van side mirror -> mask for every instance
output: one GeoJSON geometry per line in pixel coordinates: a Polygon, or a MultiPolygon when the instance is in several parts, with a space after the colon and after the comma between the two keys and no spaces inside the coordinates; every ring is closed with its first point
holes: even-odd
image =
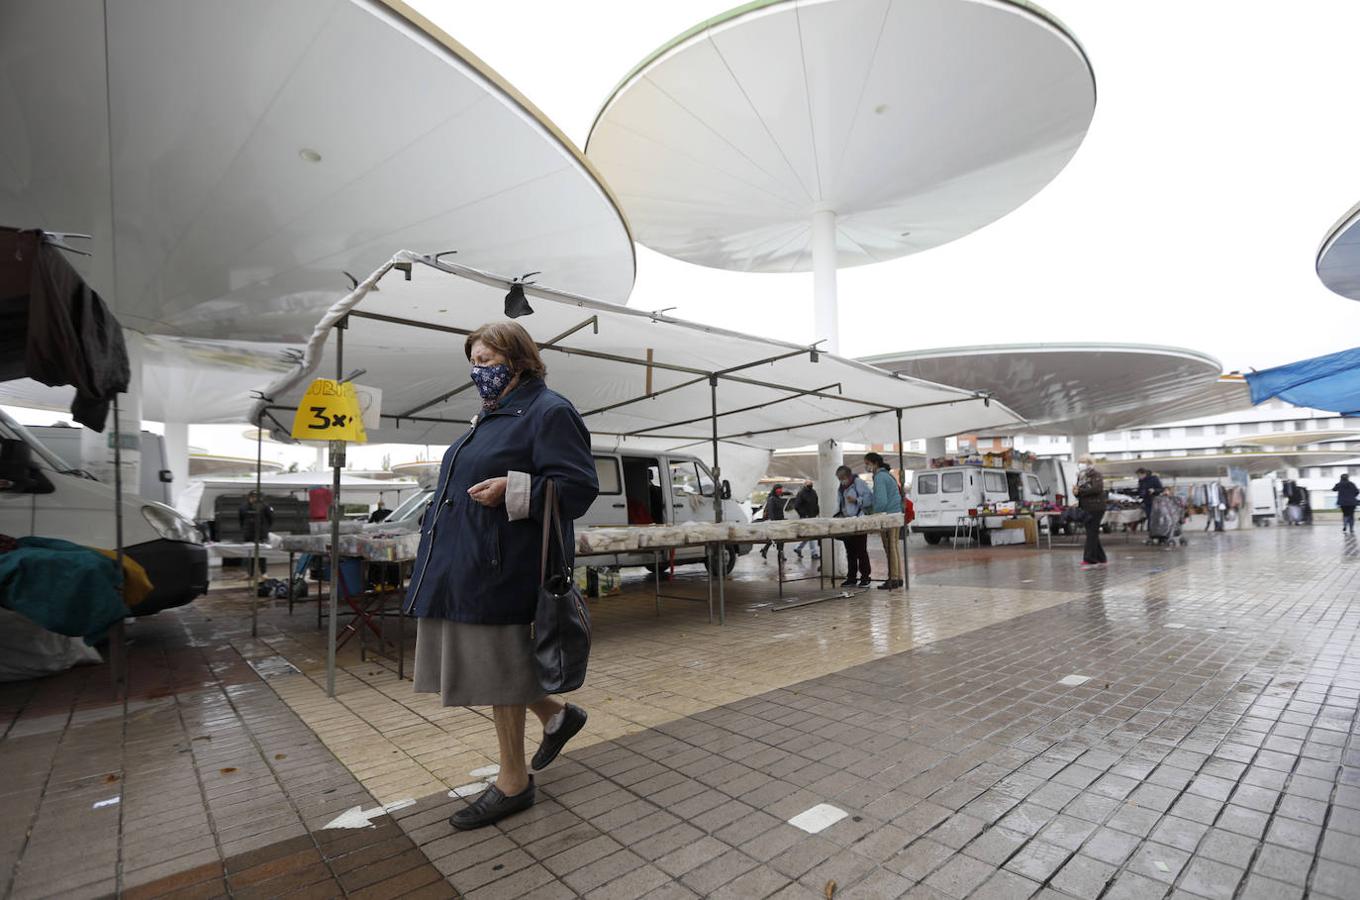
{"type": "Polygon", "coordinates": [[[732,492],[730,482],[725,479],[721,483],[721,499],[728,500],[732,498],[732,492]]]}
{"type": "Polygon", "coordinates": [[[54,491],[55,487],[42,471],[32,464],[31,448],[24,441],[16,439],[0,439],[0,491],[9,492],[44,494],[54,491]]]}

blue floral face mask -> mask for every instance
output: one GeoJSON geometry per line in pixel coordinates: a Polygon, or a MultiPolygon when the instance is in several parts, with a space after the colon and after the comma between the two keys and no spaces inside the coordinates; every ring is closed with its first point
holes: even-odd
{"type": "Polygon", "coordinates": [[[513,378],[513,374],[509,366],[504,364],[496,364],[487,366],[473,366],[471,370],[471,377],[482,399],[483,409],[489,410],[494,408],[499,397],[513,378]]]}

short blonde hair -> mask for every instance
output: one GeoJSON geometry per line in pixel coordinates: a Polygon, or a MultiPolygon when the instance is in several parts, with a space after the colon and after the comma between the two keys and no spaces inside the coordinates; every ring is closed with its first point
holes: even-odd
{"type": "Polygon", "coordinates": [[[1078,462],[1082,464],[1086,464],[1090,465],[1094,464],[1094,459],[1088,454],[1083,454],[1078,458],[1078,462]]]}

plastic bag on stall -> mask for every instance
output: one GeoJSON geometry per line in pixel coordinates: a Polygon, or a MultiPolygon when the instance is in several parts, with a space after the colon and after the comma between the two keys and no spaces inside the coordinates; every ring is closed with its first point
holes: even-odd
{"type": "Polygon", "coordinates": [[[103,661],[95,648],[87,646],[81,638],[62,635],[47,630],[21,614],[0,607],[0,682],[24,680],[60,672],[80,664],[97,664],[103,661]]]}

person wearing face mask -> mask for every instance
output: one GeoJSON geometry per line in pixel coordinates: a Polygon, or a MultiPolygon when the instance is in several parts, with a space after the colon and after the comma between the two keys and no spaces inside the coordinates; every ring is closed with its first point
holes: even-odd
{"type": "Polygon", "coordinates": [[[1102,474],[1096,469],[1090,456],[1083,455],[1079,459],[1080,471],[1075,489],[1079,507],[1084,514],[1085,540],[1082,568],[1107,564],[1107,559],[1100,540],[1100,528],[1106,509],[1106,494],[1102,474]]]}
{"type": "Polygon", "coordinates": [[[547,697],[539,685],[531,630],[539,587],[544,518],[552,515],[545,502],[549,480],[556,490],[568,568],[575,562],[573,521],[587,511],[599,491],[589,432],[571,402],[545,386],[546,369],[532,337],[516,322],[487,324],[468,335],[464,348],[482,404],[472,426],[444,455],[436,494],[423,519],[421,541],[406,598],[407,612],[419,619],[413,683],[416,692],[439,693],[444,706],[492,706],[501,766],[495,782],[448,821],[459,830],[483,827],[534,805],[535,784],[526,767],[524,747],[526,708],[532,710],[543,726],[543,736],[531,765],[541,771],[587,722],[582,708],[547,697]]]}
{"type": "MultiPolygon", "coordinates": [[[[879,512],[891,512],[902,507],[903,496],[899,485],[881,454],[869,451],[864,457],[865,464],[873,479],[874,511],[879,512]]],[[[903,586],[901,550],[897,528],[884,529],[880,534],[889,569],[888,577],[878,589],[889,590],[903,586]]]]}
{"type": "MultiPolygon", "coordinates": [[[[835,472],[839,482],[837,517],[854,517],[870,515],[874,510],[874,493],[863,481],[856,477],[848,466],[840,466],[835,472]]],[[[862,587],[868,587],[871,583],[871,569],[867,546],[868,534],[860,533],[842,537],[847,553],[848,576],[841,586],[848,587],[857,584],[862,587]]]]}

